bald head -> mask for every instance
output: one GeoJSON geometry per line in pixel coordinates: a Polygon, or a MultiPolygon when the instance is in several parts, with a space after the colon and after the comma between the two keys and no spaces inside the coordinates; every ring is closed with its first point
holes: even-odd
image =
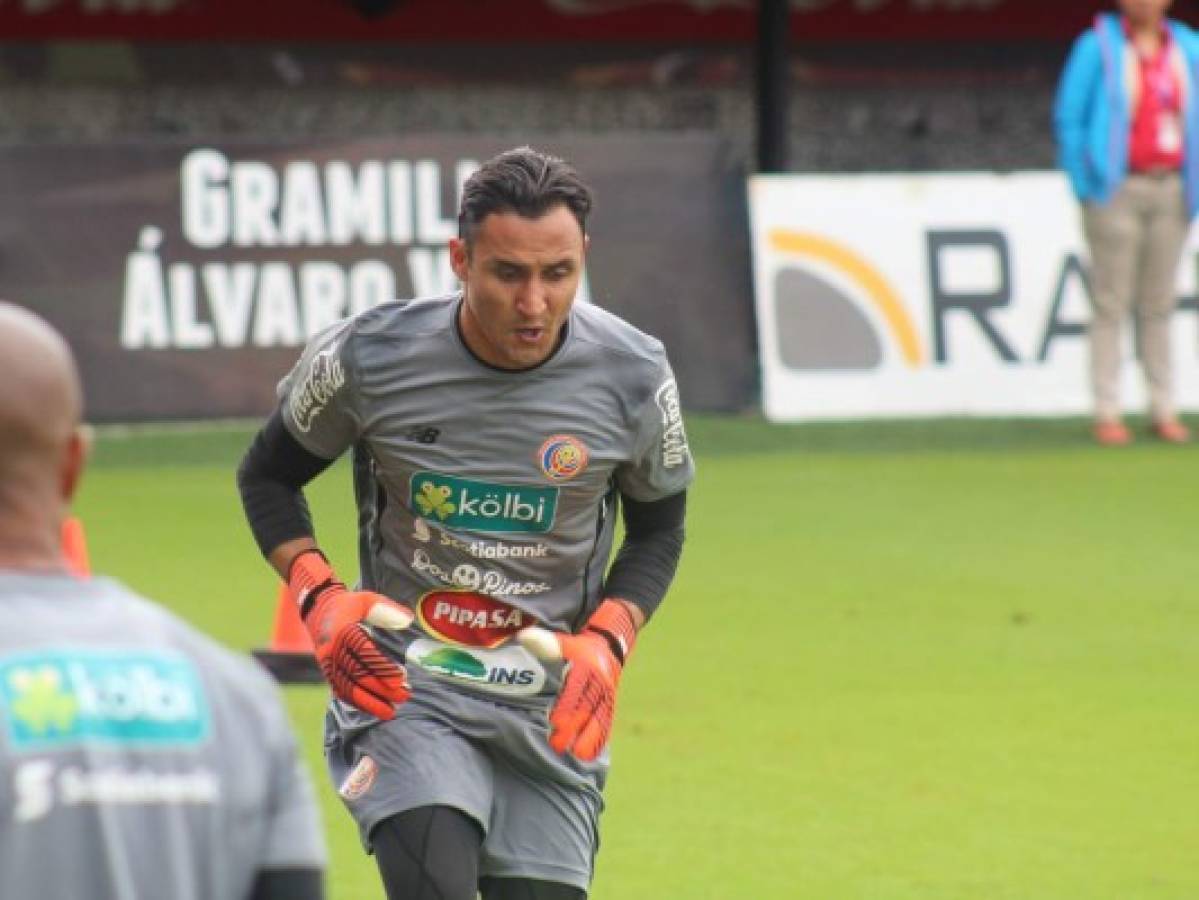
{"type": "Polygon", "coordinates": [[[20,563],[27,558],[28,545],[57,550],[58,530],[82,468],[87,446],[81,431],[82,395],[78,373],[70,350],[61,336],[45,321],[23,308],[0,300],[0,360],[4,360],[0,376],[0,563],[20,563]],[[13,550],[23,551],[13,558],[13,550]]]}
{"type": "Polygon", "coordinates": [[[33,452],[48,452],[62,446],[79,423],[82,411],[81,389],[76,368],[68,346],[55,330],[32,312],[12,304],[0,301],[0,357],[4,362],[4,375],[0,379],[0,471],[13,457],[33,452]]]}

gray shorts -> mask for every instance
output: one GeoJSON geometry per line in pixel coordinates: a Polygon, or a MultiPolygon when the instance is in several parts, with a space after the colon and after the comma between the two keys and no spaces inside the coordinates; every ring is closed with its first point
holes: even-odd
{"type": "Polygon", "coordinates": [[[545,704],[515,704],[450,686],[410,667],[413,695],[390,722],[380,722],[334,701],[326,720],[326,758],[331,779],[358,826],[364,846],[370,851],[369,833],[381,821],[400,812],[433,804],[458,808],[478,822],[484,833],[480,864],[480,876],[541,879],[589,889],[598,842],[598,819],[603,807],[602,792],[607,770],[607,752],[592,764],[556,755],[549,747],[545,704]]]}

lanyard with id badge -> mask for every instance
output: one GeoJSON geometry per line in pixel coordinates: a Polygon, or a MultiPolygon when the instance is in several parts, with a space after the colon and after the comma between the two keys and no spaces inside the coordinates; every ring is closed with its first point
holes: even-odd
{"type": "Polygon", "coordinates": [[[1164,48],[1151,58],[1141,58],[1142,88],[1152,96],[1155,114],[1154,139],[1157,151],[1163,154],[1173,155],[1181,151],[1183,138],[1180,113],[1181,104],[1175,78],[1170,63],[1170,53],[1168,48],[1164,48]]]}

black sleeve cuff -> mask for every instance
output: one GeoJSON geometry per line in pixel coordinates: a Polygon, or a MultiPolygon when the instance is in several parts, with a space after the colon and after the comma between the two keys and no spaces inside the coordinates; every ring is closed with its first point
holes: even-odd
{"type": "Polygon", "coordinates": [[[261,552],[267,557],[277,547],[288,540],[313,535],[311,519],[301,488],[333,462],[313,454],[300,445],[284,426],[277,409],[257,434],[242,460],[237,473],[237,482],[244,510],[252,532],[261,552]]]}
{"type": "Polygon", "coordinates": [[[686,491],[659,500],[647,502],[637,501],[625,496],[621,497],[625,530],[625,538],[609,571],[604,590],[604,596],[621,598],[639,606],[648,621],[662,602],[673,579],[682,551],[685,533],[686,491]]]}

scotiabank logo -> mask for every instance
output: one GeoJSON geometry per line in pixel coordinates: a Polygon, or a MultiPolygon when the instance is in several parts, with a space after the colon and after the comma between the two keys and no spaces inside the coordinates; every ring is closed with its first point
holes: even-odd
{"type": "Polygon", "coordinates": [[[883,364],[884,350],[877,321],[891,337],[903,363],[915,369],[927,359],[917,329],[896,289],[875,266],[845,245],[820,235],[776,228],[767,235],[772,250],[800,265],[784,265],[777,270],[775,289],[782,361],[788,368],[805,371],[874,369],[883,364]],[[836,277],[836,281],[825,276],[825,270],[836,277]]]}
{"type": "Polygon", "coordinates": [[[497,599],[473,592],[461,591],[433,591],[423,596],[417,604],[417,619],[428,634],[444,641],[470,647],[493,648],[502,644],[522,628],[537,624],[535,617],[497,599]]]}

